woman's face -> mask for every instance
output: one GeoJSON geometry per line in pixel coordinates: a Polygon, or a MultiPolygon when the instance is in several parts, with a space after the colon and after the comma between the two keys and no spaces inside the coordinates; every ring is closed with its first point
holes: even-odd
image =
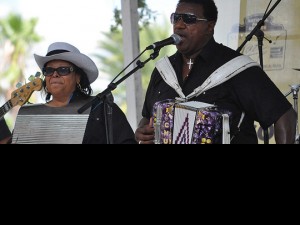
{"type": "Polygon", "coordinates": [[[68,74],[63,76],[58,73],[58,71],[53,71],[55,72],[51,75],[46,77],[46,85],[48,92],[52,94],[53,98],[60,98],[58,97],[65,98],[70,97],[76,89],[77,84],[80,83],[80,77],[81,76],[76,73],[75,68],[71,63],[64,61],[58,60],[54,60],[56,61],[51,61],[47,63],[46,68],[47,68],[51,71],[49,68],[57,69],[58,68],[64,67],[66,72],[67,71],[71,68],[75,69],[69,73],[68,74]]]}

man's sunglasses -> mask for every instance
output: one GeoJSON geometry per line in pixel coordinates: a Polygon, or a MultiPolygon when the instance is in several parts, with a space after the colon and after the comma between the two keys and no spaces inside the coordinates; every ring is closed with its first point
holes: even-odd
{"type": "Polygon", "coordinates": [[[197,16],[193,14],[184,14],[172,13],[171,16],[171,23],[174,25],[180,21],[182,19],[183,22],[187,25],[191,25],[197,23],[199,21],[203,21],[207,22],[209,20],[205,19],[197,18],[197,16]]]}
{"type": "Polygon", "coordinates": [[[56,68],[49,67],[45,67],[43,70],[43,75],[46,76],[52,76],[55,72],[55,70],[58,74],[58,75],[62,76],[66,76],[70,74],[76,70],[72,67],[61,67],[54,69],[56,68]]]}

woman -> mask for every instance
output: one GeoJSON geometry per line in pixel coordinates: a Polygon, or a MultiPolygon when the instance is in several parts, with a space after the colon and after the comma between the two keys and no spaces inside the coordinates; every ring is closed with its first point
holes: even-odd
{"type": "MultiPolygon", "coordinates": [[[[45,127],[42,123],[37,126],[39,138],[35,139],[39,143],[43,143],[41,139],[45,138],[44,142],[57,143],[74,143],[72,140],[83,142],[85,144],[107,144],[107,140],[104,111],[104,107],[101,102],[97,102],[97,105],[93,105],[89,112],[89,116],[86,117],[85,123],[82,123],[81,117],[77,112],[83,105],[93,100],[91,84],[98,78],[98,69],[94,62],[87,56],[83,54],[75,47],[67,43],[61,42],[57,42],[50,45],[46,56],[34,55],[36,62],[42,71],[45,78],[43,85],[46,96],[46,104],[42,106],[29,106],[25,110],[26,115],[30,111],[34,111],[48,116],[45,127]],[[55,139],[53,136],[58,135],[53,129],[57,126],[57,132],[61,132],[55,139]],[[75,119],[69,117],[68,113],[71,109],[72,115],[76,117],[75,119]],[[50,135],[40,133],[48,132],[51,131],[50,135]],[[61,122],[61,117],[66,119],[61,122]],[[84,133],[81,132],[85,129],[84,133]]],[[[133,131],[128,122],[124,114],[116,104],[113,104],[113,144],[136,144],[133,131]]],[[[20,143],[19,135],[12,140],[20,143]]],[[[31,134],[37,129],[31,129],[31,134]]],[[[39,118],[45,118],[41,116],[39,118]]]]}

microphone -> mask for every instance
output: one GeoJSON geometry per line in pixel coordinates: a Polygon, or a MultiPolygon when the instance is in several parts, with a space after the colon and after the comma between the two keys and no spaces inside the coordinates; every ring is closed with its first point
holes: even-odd
{"type": "Polygon", "coordinates": [[[176,34],[172,34],[174,35],[170,35],[172,36],[164,40],[157,42],[156,42],[153,44],[147,47],[146,50],[159,50],[164,47],[168,45],[176,45],[180,44],[180,43],[182,40],[180,36],[176,34]]]}

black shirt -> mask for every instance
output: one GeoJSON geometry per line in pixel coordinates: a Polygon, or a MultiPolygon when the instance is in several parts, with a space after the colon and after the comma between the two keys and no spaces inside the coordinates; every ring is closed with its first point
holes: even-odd
{"type": "MultiPolygon", "coordinates": [[[[103,102],[94,106],[93,105],[88,121],[86,129],[85,138],[84,136],[83,144],[107,144],[107,135],[105,121],[104,106],[103,102]]],[[[125,115],[121,109],[115,104],[113,104],[112,109],[112,124],[113,130],[112,128],[113,138],[113,144],[137,144],[136,142],[134,133],[125,115]]]]}
{"type": "Polygon", "coordinates": [[[1,119],[0,122],[0,140],[2,140],[11,136],[11,133],[5,121],[6,120],[1,119]]]}
{"type": "MultiPolygon", "coordinates": [[[[254,125],[254,121],[258,121],[265,130],[276,122],[282,115],[292,108],[292,106],[263,70],[259,67],[251,67],[230,80],[206,92],[191,100],[214,104],[219,107],[229,110],[232,114],[232,121],[231,126],[232,134],[237,134],[232,143],[240,143],[257,144],[258,141],[254,125]],[[240,132],[237,133],[237,127],[243,112],[245,112],[246,116],[242,124],[240,132]]],[[[215,42],[212,38],[200,55],[196,58],[191,72],[188,78],[184,81],[182,77],[183,63],[183,56],[178,52],[174,55],[170,57],[170,61],[176,72],[179,83],[182,88],[184,94],[187,96],[192,93],[195,89],[202,85],[205,80],[216,70],[231,60],[239,56],[239,53],[229,48],[215,42]]],[[[152,75],[150,83],[147,92],[143,110],[143,117],[150,119],[152,115],[152,107],[156,102],[168,99],[173,99],[180,96],[171,87],[167,85],[161,77],[156,68],[152,75]]]]}
{"type": "MultiPolygon", "coordinates": [[[[107,137],[105,123],[105,119],[103,103],[99,105],[97,101],[97,107],[93,106],[92,111],[89,107],[90,112],[86,111],[85,113],[89,113],[89,117],[85,129],[82,144],[107,144],[107,137]]],[[[113,104],[113,118],[112,122],[113,130],[113,144],[137,144],[136,142],[134,133],[125,115],[121,109],[115,104],[113,104]]],[[[71,114],[77,113],[80,108],[93,101],[95,97],[90,97],[84,96],[75,92],[68,106],[64,107],[55,108],[47,107],[39,104],[30,106],[35,108],[34,112],[42,115],[46,112],[48,114],[61,114],[67,112],[71,114]],[[46,107],[46,110],[42,108],[46,107]]],[[[58,125],[56,127],[60,126],[61,121],[57,121],[58,125]]],[[[27,109],[32,112],[34,110],[27,109]]],[[[23,113],[27,114],[26,113],[23,109],[23,113]]],[[[70,136],[74,135],[70,133],[70,136]]],[[[69,131],[72,132],[72,130],[69,131]]]]}

